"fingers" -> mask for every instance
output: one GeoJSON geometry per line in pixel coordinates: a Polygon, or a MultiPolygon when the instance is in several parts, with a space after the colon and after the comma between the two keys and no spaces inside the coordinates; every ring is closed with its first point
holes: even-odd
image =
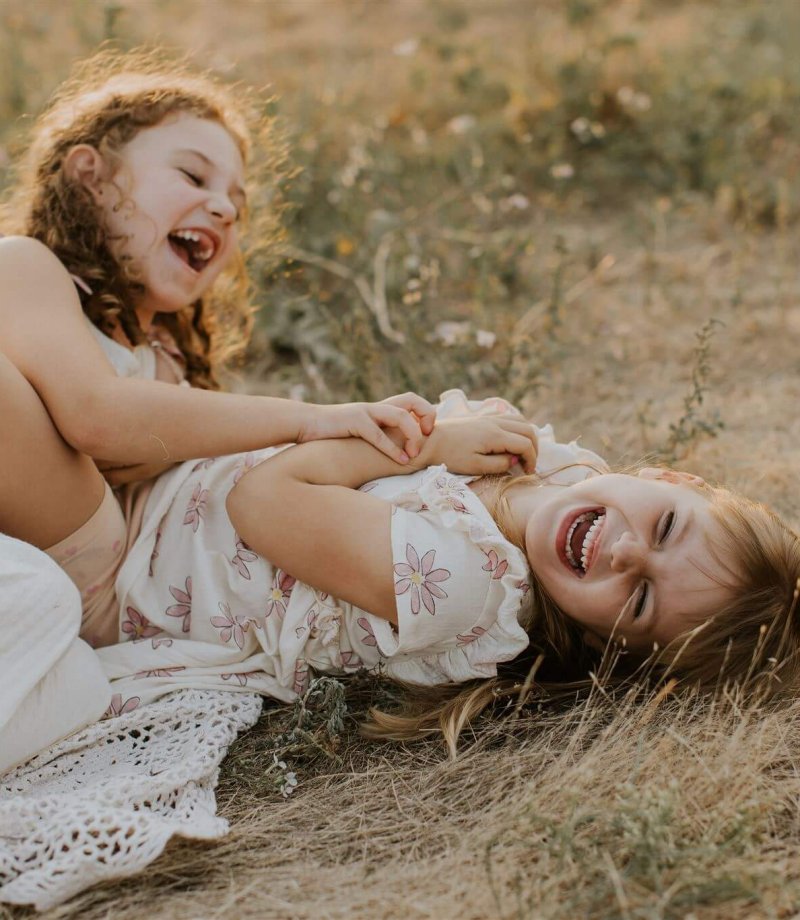
{"type": "Polygon", "coordinates": [[[538,451],[536,437],[531,431],[531,437],[526,433],[520,434],[509,432],[503,445],[506,452],[519,457],[523,470],[527,473],[531,473],[535,472],[536,463],[538,451]]]}
{"type": "Polygon", "coordinates": [[[409,392],[388,398],[383,403],[398,407],[417,416],[419,420],[419,426],[423,435],[428,436],[433,428],[436,418],[436,411],[434,406],[427,400],[415,393],[409,392]]]}
{"type": "Polygon", "coordinates": [[[421,429],[421,422],[417,421],[416,415],[407,410],[385,402],[370,407],[370,414],[373,420],[383,427],[390,427],[397,428],[402,434],[405,441],[404,448],[408,457],[416,457],[419,453],[425,435],[421,429]]]}
{"type": "MultiPolygon", "coordinates": [[[[397,463],[404,465],[409,462],[409,455],[403,447],[394,443],[374,420],[370,420],[370,424],[364,426],[364,430],[355,432],[356,435],[369,443],[397,463]]],[[[412,424],[416,424],[412,418],[412,424]]],[[[412,416],[408,416],[410,420],[412,416]]]]}
{"type": "Polygon", "coordinates": [[[515,456],[508,454],[486,454],[481,456],[476,464],[475,474],[480,475],[502,474],[506,472],[514,466],[518,462],[515,456]]]}
{"type": "Polygon", "coordinates": [[[492,430],[488,437],[487,446],[492,453],[500,455],[507,454],[514,455],[519,458],[524,472],[529,474],[535,472],[536,462],[538,451],[538,440],[533,426],[521,420],[498,418],[492,420],[492,430]]]}

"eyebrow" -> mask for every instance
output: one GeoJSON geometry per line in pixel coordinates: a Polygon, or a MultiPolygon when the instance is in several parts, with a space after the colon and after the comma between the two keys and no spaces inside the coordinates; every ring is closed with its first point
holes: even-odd
{"type": "MultiPolygon", "coordinates": [[[[211,168],[218,169],[217,164],[201,151],[191,148],[177,150],[177,154],[188,154],[196,156],[211,168]]],[[[243,187],[236,182],[232,187],[233,192],[239,196],[243,205],[247,204],[247,198],[246,193],[243,187]]]]}
{"type": "MultiPolygon", "coordinates": [[[[689,509],[686,513],[682,515],[682,524],[678,533],[672,540],[671,547],[673,549],[681,543],[693,525],[695,516],[694,509],[689,509]]],[[[651,626],[655,626],[658,622],[660,613],[657,593],[653,589],[653,611],[651,621],[651,626]]]]}

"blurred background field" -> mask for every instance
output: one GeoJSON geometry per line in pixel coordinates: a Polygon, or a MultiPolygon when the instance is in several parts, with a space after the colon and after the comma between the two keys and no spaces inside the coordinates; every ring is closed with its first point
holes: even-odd
{"type": "MultiPolygon", "coordinates": [[[[727,483],[769,503],[798,524],[800,321],[797,232],[800,215],[800,5],[794,0],[504,0],[0,0],[0,184],[8,182],[10,158],[24,142],[24,127],[77,59],[110,38],[123,47],[162,42],[229,79],[268,87],[265,110],[277,116],[291,168],[281,182],[285,235],[273,254],[254,265],[260,310],[253,347],[233,386],[317,401],[376,399],[411,388],[431,398],[449,387],[510,397],[531,417],[625,465],[650,455],[727,483]]],[[[648,708],[596,696],[571,708],[527,716],[482,733],[454,767],[434,741],[401,751],[358,741],[353,717],[374,691],[355,687],[346,705],[333,691],[300,716],[270,712],[229,758],[223,776],[221,807],[236,822],[231,840],[217,847],[176,846],[142,879],[89,894],[52,917],[332,917],[733,918],[798,916],[800,889],[796,713],[768,714],[683,700],[648,708]],[[291,801],[279,794],[287,770],[301,779],[291,801]]]]}

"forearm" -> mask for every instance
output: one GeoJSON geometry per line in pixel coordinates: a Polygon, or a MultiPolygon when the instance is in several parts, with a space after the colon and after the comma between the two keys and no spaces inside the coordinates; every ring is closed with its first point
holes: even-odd
{"type": "Polygon", "coordinates": [[[278,492],[290,481],[314,485],[336,485],[354,489],[373,479],[414,472],[436,462],[434,438],[432,434],[426,441],[420,454],[406,464],[397,463],[364,441],[356,438],[332,439],[296,445],[289,450],[283,451],[262,464],[264,480],[268,478],[278,492]]]}
{"type": "Polygon", "coordinates": [[[109,485],[113,488],[137,482],[144,482],[155,478],[176,465],[170,461],[160,463],[114,464],[107,461],[95,460],[97,467],[109,485]]]}
{"type": "Polygon", "coordinates": [[[90,455],[113,464],[159,463],[240,452],[297,440],[313,407],[296,401],[265,397],[222,393],[177,386],[165,383],[115,377],[89,398],[89,405],[83,407],[86,423],[77,448],[90,455]]]}

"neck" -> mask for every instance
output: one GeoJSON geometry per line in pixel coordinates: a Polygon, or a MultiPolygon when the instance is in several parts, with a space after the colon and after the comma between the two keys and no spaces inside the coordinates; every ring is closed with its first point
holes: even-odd
{"type": "Polygon", "coordinates": [[[152,324],[155,312],[144,307],[137,307],[135,311],[141,328],[144,333],[148,332],[152,324]]]}
{"type": "MultiPolygon", "coordinates": [[[[529,518],[533,512],[548,500],[555,485],[527,480],[506,488],[503,497],[506,503],[512,531],[510,535],[516,543],[523,546],[529,518]]],[[[469,484],[484,504],[491,510],[496,503],[501,489],[505,482],[503,478],[485,477],[469,484]]]]}

